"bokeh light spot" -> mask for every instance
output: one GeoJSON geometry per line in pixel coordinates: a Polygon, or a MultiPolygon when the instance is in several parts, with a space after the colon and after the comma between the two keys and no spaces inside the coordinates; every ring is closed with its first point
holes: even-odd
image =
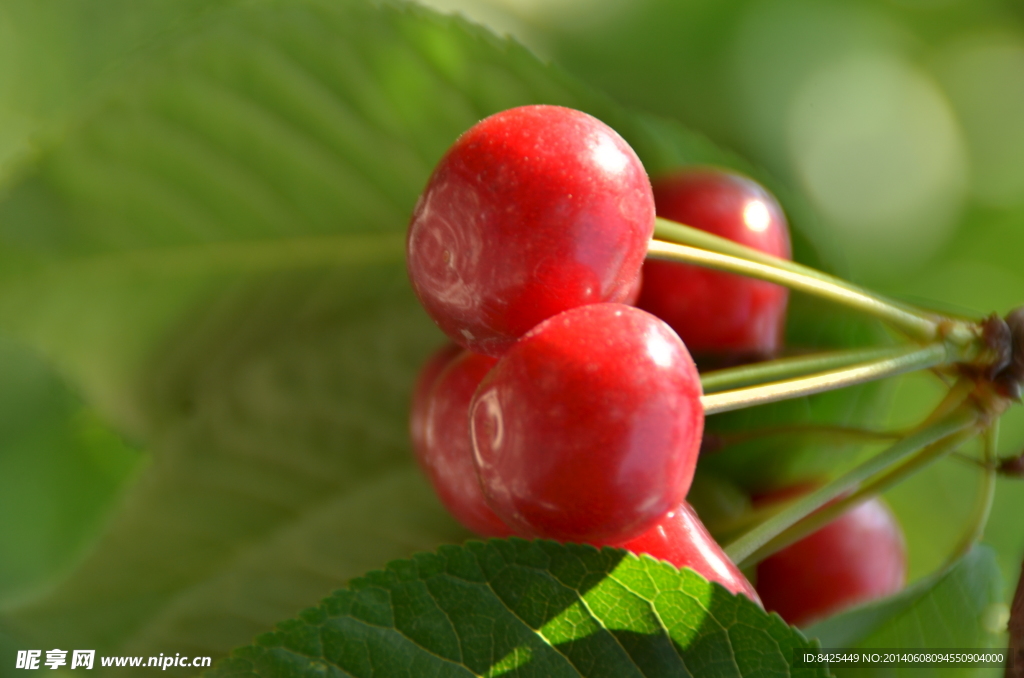
{"type": "Polygon", "coordinates": [[[972,165],[972,192],[978,200],[992,207],[1010,207],[1024,203],[1024,70],[1024,36],[987,34],[959,40],[948,49],[941,69],[944,83],[965,129],[972,165]]]}
{"type": "Polygon", "coordinates": [[[960,128],[942,92],[925,74],[895,55],[877,52],[854,54],[826,64],[808,76],[792,100],[788,116],[787,144],[793,169],[821,213],[827,219],[856,274],[873,279],[902,276],[928,260],[948,238],[959,215],[965,192],[967,165],[960,128]]]}

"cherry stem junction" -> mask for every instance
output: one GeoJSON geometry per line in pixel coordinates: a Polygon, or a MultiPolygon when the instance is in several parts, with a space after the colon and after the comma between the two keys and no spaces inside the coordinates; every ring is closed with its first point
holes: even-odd
{"type": "MultiPolygon", "coordinates": [[[[944,344],[936,343],[923,347],[903,347],[898,351],[892,351],[881,357],[839,369],[829,370],[806,376],[749,387],[713,393],[702,396],[701,400],[706,416],[752,406],[805,396],[938,366],[950,362],[949,350],[944,344]]],[[[770,370],[772,363],[764,363],[758,366],[770,370]]],[[[718,379],[719,384],[727,380],[718,379]]]]}
{"type": "Polygon", "coordinates": [[[654,231],[655,239],[649,242],[648,256],[655,258],[707,267],[772,282],[849,307],[881,319],[916,340],[927,342],[943,339],[959,345],[971,344],[978,336],[972,324],[941,317],[884,297],[837,278],[800,264],[775,257],[703,231],[658,217],[654,231]]]}
{"type": "MultiPolygon", "coordinates": [[[[706,267],[778,284],[877,317],[918,344],[849,350],[788,358],[702,374],[704,412],[709,415],[823,392],[919,370],[931,369],[959,363],[977,375],[979,368],[1000,374],[1007,372],[1005,350],[986,323],[949,317],[901,303],[811,268],[764,253],[691,227],[658,217],[648,249],[648,257],[706,267]]],[[[821,528],[849,509],[892,486],[954,451],[983,431],[983,474],[977,500],[967,529],[957,544],[955,558],[964,553],[979,539],[991,509],[995,485],[998,426],[972,396],[978,377],[965,377],[952,386],[946,397],[916,430],[819,489],[774,512],[734,540],[724,550],[741,567],[749,566],[821,528]]],[[[1015,340],[1006,327],[1009,318],[1002,325],[1008,341],[1015,340]]],[[[1002,396],[1015,392],[1005,387],[996,392],[1002,396]]],[[[998,386],[1004,383],[989,374],[998,386]]]]}
{"type": "Polygon", "coordinates": [[[828,504],[848,494],[854,494],[870,479],[904,463],[926,449],[932,459],[953,450],[974,434],[979,415],[973,407],[961,407],[938,420],[925,426],[815,491],[795,501],[730,543],[725,549],[728,556],[742,568],[769,554],[766,547],[773,549],[782,548],[776,543],[768,546],[776,537],[828,504]]]}

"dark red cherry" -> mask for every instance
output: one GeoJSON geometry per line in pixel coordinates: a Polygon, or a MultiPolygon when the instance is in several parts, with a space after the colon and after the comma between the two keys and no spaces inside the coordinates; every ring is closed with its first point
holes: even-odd
{"type": "Polygon", "coordinates": [[[587,304],[625,299],[640,270],[653,229],[654,205],[649,181],[641,163],[627,143],[607,125],[583,112],[556,106],[524,106],[488,117],[461,135],[438,164],[414,210],[407,239],[407,265],[414,290],[430,316],[450,338],[472,351],[498,356],[535,325],[561,311],[587,304]]]}
{"type": "Polygon", "coordinates": [[[447,365],[464,350],[460,347],[451,343],[446,343],[433,354],[422,367],[418,376],[414,388],[411,402],[409,423],[411,444],[418,462],[426,473],[426,468],[422,463],[425,446],[426,426],[426,417],[430,401],[428,397],[438,377],[447,365]]]}
{"type": "Polygon", "coordinates": [[[488,503],[498,516],[517,533],[567,542],[623,541],[640,535],[683,500],[693,477],[703,425],[700,378],[685,346],[666,324],[644,311],[620,304],[598,304],[576,308],[554,316],[524,335],[483,379],[471,406],[471,430],[477,466],[488,503]]]}
{"type": "MultiPolygon", "coordinates": [[[[781,286],[740,276],[672,262],[649,260],[643,266],[644,283],[637,305],[663,319],[674,328],[694,355],[736,355],[755,358],[767,357],[777,353],[782,343],[788,292],[781,286]]],[[[767,191],[751,179],[717,169],[704,168],[680,171],[660,178],[653,185],[658,216],[700,229],[781,258],[791,258],[788,228],[782,209],[767,191]]]]}
{"type": "Polygon", "coordinates": [[[906,550],[902,531],[895,517],[880,499],[875,498],[862,503],[819,530],[762,561],[757,568],[757,589],[767,610],[779,613],[789,624],[805,626],[857,605],[896,593],[904,586],[906,575],[906,550]]]}
{"type": "Polygon", "coordinates": [[[469,406],[473,395],[484,376],[496,364],[496,359],[462,350],[439,374],[427,397],[428,404],[424,421],[423,448],[416,453],[421,466],[426,472],[441,502],[457,520],[470,530],[483,536],[494,537],[510,536],[511,531],[485,503],[476,471],[469,434],[469,406]]]}
{"type": "Polygon", "coordinates": [[[717,582],[733,593],[746,595],[752,601],[761,604],[760,598],[752,585],[710,535],[692,507],[684,502],[668,513],[648,531],[631,540],[614,545],[637,554],[647,554],[657,559],[667,561],[679,568],[689,567],[709,581],[717,582]]]}

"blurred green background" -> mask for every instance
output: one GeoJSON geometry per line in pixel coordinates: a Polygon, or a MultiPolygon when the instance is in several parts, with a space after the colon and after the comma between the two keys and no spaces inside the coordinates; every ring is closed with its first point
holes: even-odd
{"type": "MultiPolygon", "coordinates": [[[[824,261],[850,279],[916,303],[962,314],[1005,313],[1024,299],[1024,4],[1005,0],[439,0],[432,4],[511,35],[542,57],[632,108],[679,121],[751,161],[806,211],[800,225],[810,231],[824,261]]],[[[206,392],[179,378],[187,359],[180,358],[157,396],[162,419],[146,418],[145,405],[120,394],[121,370],[149,338],[170,332],[152,312],[159,304],[106,295],[104,313],[130,315],[137,326],[113,355],[88,354],[88,346],[103,345],[105,315],[87,324],[69,320],[78,303],[73,295],[21,329],[32,305],[23,300],[0,308],[0,614],[40,595],[76,569],[151,463],[153,451],[201,439],[206,392]],[[86,347],[65,352],[54,327],[86,347]]],[[[36,254],[92,247],[52,230],[79,194],[52,202],[34,185],[36,156],[74,136],[78,120],[140,53],[231,2],[51,2],[1,0],[0,5],[0,188],[7,203],[0,209],[0,235],[22,248],[0,251],[0,282],[15,280],[36,254]],[[13,224],[32,223],[32,231],[16,230],[13,224]]],[[[402,417],[406,384],[368,404],[353,384],[363,365],[358,356],[339,358],[325,347],[352,346],[384,370],[392,385],[405,383],[435,335],[410,303],[372,317],[350,345],[321,330],[358,303],[321,301],[342,282],[330,278],[293,282],[270,301],[215,278],[185,285],[158,303],[181,309],[216,287],[216,313],[236,320],[211,321],[200,312],[188,321],[204,329],[188,346],[215,345],[221,353],[193,361],[216,376],[231,371],[257,335],[274,348],[274,362],[247,364],[240,395],[254,412],[274,411],[312,448],[331,436],[330,421],[389,413],[402,417]],[[278,402],[263,387],[273,381],[306,395],[302,408],[278,402]],[[407,344],[372,339],[377,328],[394,328],[429,338],[407,344]],[[315,353],[284,332],[282,317],[318,337],[315,353]],[[310,367],[319,354],[341,363],[330,381],[310,367]],[[251,307],[276,320],[252,329],[251,307]],[[346,397],[331,406],[318,391],[346,397]]],[[[913,579],[941,565],[970,511],[978,473],[949,459],[887,495],[907,528],[913,579]]],[[[985,541],[995,546],[1007,583],[1015,582],[1024,552],[1024,481],[1001,480],[985,541]]],[[[940,394],[934,381],[917,377],[903,380],[892,395],[884,424],[895,426],[914,422],[940,394]]],[[[351,557],[355,573],[407,550],[462,536],[451,524],[431,518],[422,539],[394,530],[396,547],[351,557]]],[[[397,149],[381,175],[414,191],[446,140],[404,154],[397,149]]],[[[423,120],[459,131],[472,116],[471,106],[453,113],[426,97],[415,105],[423,120]]],[[[258,92],[261,79],[215,54],[203,78],[231,78],[258,92]]],[[[1024,451],[1024,416],[1018,407],[1005,417],[1000,453],[1024,451]]],[[[403,454],[404,436],[382,427],[357,439],[389,450],[384,467],[403,454]]],[[[179,93],[150,107],[185,120],[195,92],[183,86],[179,93]]],[[[76,167],[74,159],[38,170],[38,176],[63,188],[76,167]]],[[[404,110],[380,117],[380,128],[412,128],[422,120],[404,110]]],[[[268,426],[224,443],[259,447],[277,432],[268,426]]],[[[394,83],[415,80],[414,64],[380,65],[394,83]]],[[[367,219],[404,220],[404,196],[393,213],[372,204],[367,219]]],[[[245,158],[280,170],[284,186],[291,168],[269,153],[245,158]]],[[[251,141],[227,123],[220,128],[233,152],[251,141]]],[[[95,134],[79,146],[121,150],[115,138],[95,134]]],[[[234,425],[235,403],[217,403],[215,416],[234,425]]],[[[406,284],[401,277],[383,275],[374,281],[384,291],[406,284]]],[[[244,194],[247,187],[226,169],[224,189],[244,194]]],[[[134,290],[147,285],[145,261],[129,280],[134,290]]],[[[220,460],[203,467],[212,475],[239,470],[220,460]]],[[[123,203],[148,189],[125,183],[123,203]]],[[[995,631],[1006,619],[1001,609],[986,618],[995,631]]],[[[289,514],[289,496],[266,512],[289,514]]],[[[228,591],[236,580],[212,581],[211,590],[228,591]]],[[[328,189],[287,186],[320,198],[328,189]]],[[[176,571],[154,597],[174,591],[176,571]]],[[[353,104],[372,111],[380,103],[368,97],[353,104]]],[[[161,627],[151,633],[163,641],[175,635],[161,627]]],[[[206,510],[198,491],[184,499],[206,510]]],[[[328,577],[319,585],[324,595],[338,582],[328,577]]],[[[162,148],[160,171],[174,164],[162,148]]],[[[246,476],[247,491],[265,481],[246,476]]],[[[401,483],[381,492],[409,493],[401,483]]]]}

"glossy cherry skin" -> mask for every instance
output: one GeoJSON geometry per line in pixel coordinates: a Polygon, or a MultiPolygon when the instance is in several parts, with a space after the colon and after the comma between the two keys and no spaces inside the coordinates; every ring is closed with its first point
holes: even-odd
{"type": "Polygon", "coordinates": [[[485,502],[476,471],[469,434],[469,406],[473,395],[483,378],[497,361],[492,357],[461,351],[439,374],[428,394],[428,405],[424,422],[423,449],[416,454],[421,466],[425,471],[443,505],[463,525],[479,535],[489,537],[503,537],[511,535],[512,531],[495,515],[485,502]]]}
{"type": "Polygon", "coordinates": [[[432,354],[421,368],[414,387],[411,401],[409,423],[411,444],[417,460],[426,474],[427,468],[422,464],[426,442],[426,417],[430,402],[428,397],[440,374],[448,364],[463,352],[463,348],[451,343],[446,343],[432,354]]]}
{"type": "Polygon", "coordinates": [[[691,506],[684,502],[667,514],[649,530],[634,539],[619,544],[610,544],[637,554],[647,554],[654,558],[667,561],[678,568],[689,567],[709,581],[717,582],[732,593],[745,595],[751,600],[761,605],[760,598],[752,585],[711,536],[691,506]]]}
{"type": "MultiPolygon", "coordinates": [[[[754,358],[768,357],[777,353],[782,343],[788,294],[784,287],[740,276],[673,262],[649,260],[643,266],[644,284],[637,305],[663,319],[674,328],[694,355],[735,355],[754,358]]],[[[782,209],[771,195],[757,183],[745,177],[715,169],[704,168],[682,171],[656,179],[653,186],[658,215],[714,234],[778,257],[789,259],[791,255],[788,227],[782,209]]]]}
{"type": "Polygon", "coordinates": [[[461,135],[438,164],[414,210],[407,238],[407,265],[413,288],[429,315],[452,340],[473,351],[498,356],[535,325],[560,312],[584,304],[625,300],[641,267],[653,229],[654,203],[649,180],[636,154],[616,132],[597,119],[576,110],[554,106],[524,106],[488,117],[461,135]]]}
{"type": "Polygon", "coordinates": [[[902,531],[895,517],[880,499],[875,498],[861,504],[814,533],[765,559],[757,566],[757,588],[767,610],[776,612],[790,624],[805,626],[857,605],[893,594],[903,588],[906,576],[906,549],[902,531]]]}
{"type": "Polygon", "coordinates": [[[578,542],[620,542],[640,535],[682,501],[693,477],[703,425],[699,375],[685,346],[668,326],[650,314],[622,304],[596,304],[566,311],[540,324],[515,343],[482,382],[471,404],[471,432],[477,466],[488,504],[507,525],[522,535],[578,542]]]}

